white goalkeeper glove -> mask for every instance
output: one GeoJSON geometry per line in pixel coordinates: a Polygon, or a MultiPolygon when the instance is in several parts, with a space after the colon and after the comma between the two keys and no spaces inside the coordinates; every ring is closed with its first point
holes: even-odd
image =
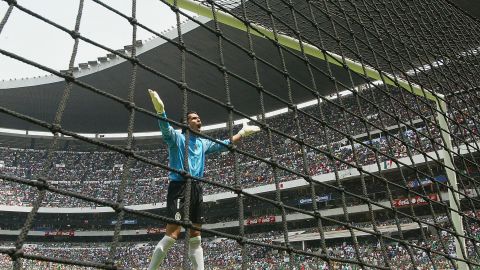
{"type": "Polygon", "coordinates": [[[245,121],[243,124],[243,127],[237,134],[241,136],[242,137],[246,137],[251,135],[255,133],[260,131],[260,127],[256,126],[249,126],[245,121]]]}
{"type": "Polygon", "coordinates": [[[165,112],[163,101],[160,98],[157,92],[152,90],[148,89],[148,91],[150,95],[152,102],[157,113],[161,114],[165,112]]]}

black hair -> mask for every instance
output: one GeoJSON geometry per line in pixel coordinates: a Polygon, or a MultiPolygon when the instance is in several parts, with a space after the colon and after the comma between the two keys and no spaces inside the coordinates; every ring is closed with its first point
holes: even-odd
{"type": "MultiPolygon", "coordinates": [[[[188,116],[191,114],[197,114],[197,115],[199,114],[195,111],[187,111],[186,115],[185,113],[186,123],[188,127],[188,116]]],[[[185,133],[187,128],[183,127],[182,128],[182,134],[184,134],[185,133]]],[[[184,118],[182,116],[179,122],[182,123],[183,123],[184,118]]]]}

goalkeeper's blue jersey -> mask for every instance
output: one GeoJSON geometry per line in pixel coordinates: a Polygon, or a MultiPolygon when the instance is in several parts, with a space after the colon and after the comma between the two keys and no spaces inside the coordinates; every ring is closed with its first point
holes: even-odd
{"type": "MultiPolygon", "coordinates": [[[[211,153],[227,151],[229,149],[221,144],[207,139],[198,137],[194,134],[190,133],[188,147],[189,151],[188,155],[189,169],[189,174],[196,177],[203,177],[205,165],[205,156],[211,153]]],[[[186,136],[180,132],[173,129],[167,121],[158,120],[159,126],[162,133],[163,140],[167,143],[169,156],[169,167],[179,170],[183,170],[184,166],[185,144],[186,136]]],[[[170,171],[169,178],[172,181],[184,181],[185,179],[178,173],[170,171]]],[[[226,144],[229,145],[231,140],[228,139],[221,141],[226,144]]],[[[162,116],[166,118],[166,114],[164,112],[162,116]]]]}

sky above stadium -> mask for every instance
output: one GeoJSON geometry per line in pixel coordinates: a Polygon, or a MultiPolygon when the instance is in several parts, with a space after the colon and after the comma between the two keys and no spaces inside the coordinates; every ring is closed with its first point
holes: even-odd
{"type": "MultiPolygon", "coordinates": [[[[56,70],[63,70],[68,69],[69,60],[72,52],[74,41],[68,34],[15,8],[14,9],[0,35],[0,48],[56,70]]],[[[120,49],[132,43],[132,27],[128,21],[90,0],[85,0],[80,28],[80,34],[112,49],[120,49]]],[[[17,0],[20,5],[60,25],[73,30],[79,6],[79,0],[17,0]]],[[[174,13],[159,0],[137,0],[136,17],[139,22],[158,32],[166,31],[176,25],[176,18],[174,13]]],[[[49,73],[12,59],[0,54],[0,80],[6,80],[48,75],[49,73]]],[[[80,41],[75,65],[95,60],[99,57],[107,55],[107,51],[84,42],[80,41]]],[[[132,0],[102,0],[104,3],[131,17],[132,11],[132,0]]],[[[151,38],[155,35],[137,27],[137,40],[146,40],[151,38]]],[[[6,2],[0,0],[0,22],[4,17],[9,6],[6,2]]],[[[182,22],[187,18],[183,17],[182,22]]]]}

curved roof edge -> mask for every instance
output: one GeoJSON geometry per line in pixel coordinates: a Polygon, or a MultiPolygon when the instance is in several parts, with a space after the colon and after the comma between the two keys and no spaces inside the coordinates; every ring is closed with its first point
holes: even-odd
{"type": "MultiPolygon", "coordinates": [[[[48,138],[53,137],[53,133],[46,131],[24,130],[4,128],[0,127],[0,136],[11,136],[29,138],[48,138]]],[[[128,137],[128,133],[80,133],[78,134],[88,138],[99,138],[113,140],[122,140],[128,137]]],[[[148,139],[162,136],[161,132],[157,131],[149,131],[145,132],[134,132],[133,136],[138,139],[148,139]]],[[[202,131],[206,131],[227,128],[227,122],[218,123],[202,127],[202,131]]],[[[286,113],[290,110],[286,107],[265,113],[265,118],[269,118],[286,113]]],[[[294,105],[298,108],[306,108],[318,104],[318,99],[314,99],[294,105]]],[[[352,94],[353,91],[361,91],[368,84],[364,84],[351,90],[344,90],[338,93],[339,96],[344,96],[352,94]]],[[[250,120],[246,118],[242,118],[234,121],[233,124],[234,126],[249,122],[250,120]]],[[[333,94],[325,97],[332,100],[338,98],[337,94],[333,94]]],[[[382,84],[381,80],[370,83],[373,84],[378,85],[382,84]]],[[[250,118],[258,120],[258,115],[254,115],[250,118]]],[[[63,139],[69,139],[69,136],[62,136],[63,139]]]]}
{"type": "MultiPolygon", "coordinates": [[[[105,56],[98,57],[97,60],[89,61],[86,63],[81,63],[73,68],[73,75],[78,78],[96,73],[120,64],[128,60],[111,53],[110,53],[105,56]]],[[[50,75],[36,76],[34,77],[14,79],[0,80],[0,89],[9,89],[47,84],[63,81],[64,79],[55,75],[51,74],[50,75]]],[[[135,45],[136,49],[136,56],[140,55],[166,43],[166,40],[158,36],[150,38],[144,41],[138,40],[135,45]]],[[[188,19],[181,23],[182,33],[186,33],[199,27],[198,23],[188,19]]],[[[160,33],[162,35],[170,39],[178,38],[177,25],[160,33]]],[[[126,45],[123,49],[115,50],[118,52],[126,55],[127,56],[131,56],[131,49],[132,45],[126,45]]],[[[195,16],[195,19],[202,23],[206,23],[212,20],[202,16],[195,16]]],[[[67,70],[60,70],[60,72],[67,72],[67,70]]]]}

